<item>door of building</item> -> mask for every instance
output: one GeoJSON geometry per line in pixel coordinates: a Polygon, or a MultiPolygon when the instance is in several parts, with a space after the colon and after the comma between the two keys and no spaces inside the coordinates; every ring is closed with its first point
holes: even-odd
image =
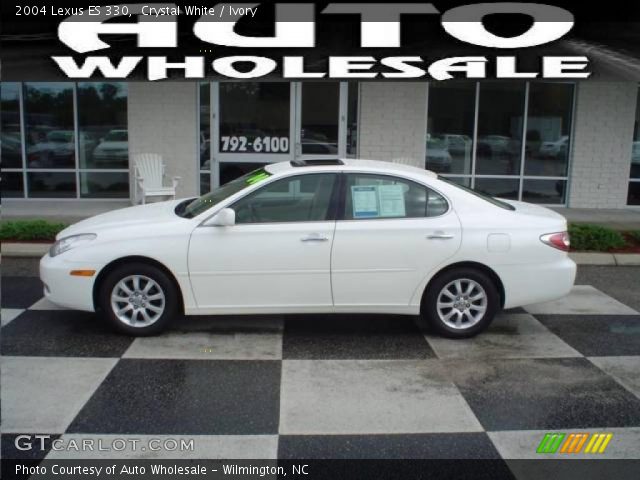
{"type": "Polygon", "coordinates": [[[307,158],[336,158],[347,155],[347,107],[348,83],[341,82],[213,82],[211,93],[211,122],[212,154],[211,185],[216,186],[225,183],[265,164],[307,158]]]}

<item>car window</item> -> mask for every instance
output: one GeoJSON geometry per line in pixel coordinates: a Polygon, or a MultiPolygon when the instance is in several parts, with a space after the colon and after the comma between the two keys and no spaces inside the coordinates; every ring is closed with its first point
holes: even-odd
{"type": "Polygon", "coordinates": [[[344,220],[388,218],[409,218],[432,217],[444,214],[448,208],[447,202],[442,195],[424,186],[412,181],[391,176],[367,174],[347,174],[344,220]]]}
{"type": "Polygon", "coordinates": [[[330,217],[330,208],[332,193],[337,177],[336,173],[319,173],[295,176],[282,179],[269,184],[239,200],[232,207],[236,213],[236,224],[242,224],[258,223],[323,221],[330,217]]]}

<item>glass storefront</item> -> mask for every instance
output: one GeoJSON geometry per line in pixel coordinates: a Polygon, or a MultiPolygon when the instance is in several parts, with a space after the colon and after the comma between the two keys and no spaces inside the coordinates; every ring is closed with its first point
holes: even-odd
{"type": "Polygon", "coordinates": [[[24,83],[2,82],[0,86],[1,103],[0,107],[2,146],[2,197],[9,198],[129,198],[129,167],[127,113],[127,83],[99,82],[88,83],[52,82],[28,82],[24,83]]]}
{"type": "Polygon", "coordinates": [[[566,203],[566,194],[574,96],[574,85],[569,83],[525,82],[516,83],[506,82],[446,82],[429,84],[429,96],[425,167],[446,176],[459,183],[490,195],[536,203],[562,205],[566,203]]]}
{"type": "MultiPolygon", "coordinates": [[[[462,185],[496,196],[549,205],[565,205],[567,200],[569,163],[572,136],[575,84],[563,82],[478,82],[453,81],[429,83],[428,94],[425,168],[432,170],[462,185]]],[[[127,112],[127,84],[120,82],[0,82],[0,153],[3,198],[48,198],[91,199],[128,198],[130,181],[127,112]]],[[[298,159],[358,157],[359,82],[201,82],[198,89],[199,117],[198,145],[199,191],[204,192],[268,163],[298,159]]],[[[627,204],[640,206],[640,98],[639,94],[631,152],[627,204]]]]}
{"type": "MultiPolygon", "coordinates": [[[[574,85],[569,83],[499,82],[443,82],[429,84],[425,167],[444,175],[459,183],[495,196],[553,205],[565,205],[574,94],[574,85]]],[[[263,164],[296,158],[357,156],[358,83],[309,82],[295,83],[273,82],[224,82],[200,84],[200,192],[207,191],[214,185],[227,182],[263,164]]]]}
{"type": "Polygon", "coordinates": [[[640,91],[639,89],[636,109],[636,113],[631,155],[630,178],[628,190],[627,204],[631,206],[640,206],[640,91]]]}
{"type": "Polygon", "coordinates": [[[218,184],[223,184],[267,163],[292,160],[296,158],[332,158],[357,155],[358,84],[343,82],[209,82],[200,84],[199,91],[200,131],[200,192],[205,193],[218,184]]]}

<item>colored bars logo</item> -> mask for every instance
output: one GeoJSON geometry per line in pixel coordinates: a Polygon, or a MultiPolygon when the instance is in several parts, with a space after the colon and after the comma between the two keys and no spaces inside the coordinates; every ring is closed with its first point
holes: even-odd
{"type": "Polygon", "coordinates": [[[575,454],[579,453],[596,454],[603,454],[613,436],[611,433],[572,433],[568,434],[562,433],[546,433],[535,452],[541,454],[553,454],[557,453],[566,454],[575,454]]]}

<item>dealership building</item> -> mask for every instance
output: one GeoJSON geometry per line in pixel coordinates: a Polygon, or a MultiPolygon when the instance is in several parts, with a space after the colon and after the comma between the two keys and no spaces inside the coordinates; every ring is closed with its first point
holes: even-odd
{"type": "Polygon", "coordinates": [[[501,81],[395,82],[388,81],[248,82],[1,82],[1,125],[2,209],[5,216],[85,215],[136,203],[135,162],[137,153],[160,153],[169,177],[180,176],[177,192],[179,197],[196,196],[267,163],[309,158],[357,157],[403,163],[433,170],[460,183],[495,196],[560,207],[604,209],[640,209],[640,100],[638,82],[614,78],[573,82],[531,81],[501,81]]]}

